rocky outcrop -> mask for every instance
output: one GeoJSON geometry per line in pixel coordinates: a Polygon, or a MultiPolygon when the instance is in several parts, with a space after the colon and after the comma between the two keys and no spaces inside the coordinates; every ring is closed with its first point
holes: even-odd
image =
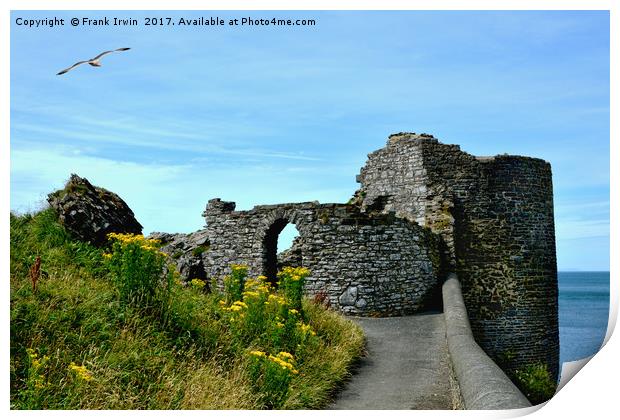
{"type": "Polygon", "coordinates": [[[283,267],[302,267],[302,248],[301,239],[298,235],[293,241],[291,247],[281,252],[277,256],[277,267],[279,272],[283,267]]]}
{"type": "Polygon", "coordinates": [[[103,188],[94,186],[86,179],[72,173],[64,188],[48,195],[48,201],[51,207],[55,209],[58,214],[60,223],[77,239],[98,246],[107,244],[107,233],[123,233],[142,234],[142,225],[136,220],[133,212],[125,202],[118,195],[103,188]]]}
{"type": "Polygon", "coordinates": [[[188,234],[178,233],[174,234],[158,232],[154,232],[149,235],[149,238],[158,240],[162,245],[161,250],[168,255],[171,261],[175,264],[183,282],[187,283],[193,279],[208,280],[203,259],[203,255],[209,248],[209,242],[206,234],[206,230],[201,230],[188,234]]]}

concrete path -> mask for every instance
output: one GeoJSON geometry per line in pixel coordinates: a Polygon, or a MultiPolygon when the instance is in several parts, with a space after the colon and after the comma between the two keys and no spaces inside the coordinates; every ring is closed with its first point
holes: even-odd
{"type": "Polygon", "coordinates": [[[451,384],[451,371],[447,346],[445,321],[442,313],[427,313],[413,316],[386,318],[367,318],[349,317],[364,329],[367,340],[367,356],[363,358],[350,381],[345,386],[329,409],[453,409],[453,388],[451,384]]]}

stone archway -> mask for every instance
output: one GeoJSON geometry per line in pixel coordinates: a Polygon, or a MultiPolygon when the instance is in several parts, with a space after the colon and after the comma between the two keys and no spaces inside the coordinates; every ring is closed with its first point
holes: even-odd
{"type": "Polygon", "coordinates": [[[261,248],[261,257],[260,270],[261,274],[267,277],[268,281],[275,285],[277,280],[278,262],[278,239],[280,234],[288,224],[294,225],[298,232],[298,237],[303,238],[306,230],[306,216],[304,212],[291,208],[279,208],[266,215],[257,231],[258,236],[257,238],[261,248]]]}
{"type": "Polygon", "coordinates": [[[275,285],[277,280],[277,247],[279,234],[281,233],[284,228],[289,222],[286,218],[278,218],[272,223],[266,231],[262,243],[262,272],[267,278],[272,285],[275,285]]]}

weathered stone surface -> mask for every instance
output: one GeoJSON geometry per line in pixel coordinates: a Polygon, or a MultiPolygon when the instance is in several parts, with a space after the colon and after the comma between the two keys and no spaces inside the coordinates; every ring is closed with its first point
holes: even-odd
{"type": "Polygon", "coordinates": [[[302,256],[301,241],[299,237],[296,237],[293,241],[291,247],[283,251],[277,255],[277,266],[279,271],[284,267],[302,267],[302,256]]]}
{"type": "Polygon", "coordinates": [[[234,211],[234,203],[210,200],[204,213],[207,222],[206,233],[210,240],[210,249],[205,255],[207,276],[219,281],[230,272],[230,265],[234,263],[248,264],[250,276],[265,275],[274,282],[277,266],[276,248],[278,235],[289,222],[295,224],[299,233],[295,247],[300,256],[295,262],[309,269],[311,273],[305,284],[307,295],[325,295],[331,307],[347,314],[378,316],[410,314],[428,306],[438,287],[439,258],[435,239],[428,229],[423,229],[415,223],[389,214],[363,214],[357,206],[342,204],[321,204],[314,202],[259,206],[247,211],[234,211]],[[354,298],[339,299],[347,289],[356,293],[354,298]]]}
{"type": "Polygon", "coordinates": [[[48,201],[51,207],[55,209],[59,216],[60,221],[70,233],[78,239],[99,246],[107,244],[107,233],[123,233],[142,234],[142,227],[135,218],[133,212],[125,202],[116,194],[105,189],[94,186],[86,179],[72,173],[64,189],[48,194],[48,201]]]}
{"type": "Polygon", "coordinates": [[[350,306],[355,305],[355,304],[357,300],[357,287],[348,287],[341,295],[339,298],[339,302],[341,306],[350,306]]]}
{"type": "Polygon", "coordinates": [[[538,362],[546,363],[553,375],[557,376],[559,355],[557,285],[551,166],[544,160],[520,156],[499,155],[494,157],[476,157],[461,151],[459,146],[443,144],[431,136],[412,133],[400,133],[390,136],[387,147],[371,153],[357,180],[362,185],[356,196],[364,211],[375,211],[377,202],[381,202],[384,212],[395,211],[397,216],[416,221],[440,236],[445,269],[456,272],[461,280],[464,297],[475,338],[489,355],[505,370],[510,371],[538,362]]]}
{"type": "Polygon", "coordinates": [[[168,255],[170,259],[176,266],[181,276],[181,280],[186,283],[193,279],[208,280],[204,264],[203,255],[209,248],[209,241],[204,230],[200,230],[189,234],[178,233],[174,234],[158,232],[154,232],[149,235],[150,238],[159,240],[162,245],[161,250],[168,255]]]}
{"type": "Polygon", "coordinates": [[[530,407],[530,403],[527,399],[505,374],[489,357],[474,340],[462,294],[460,284],[456,275],[451,274],[443,285],[442,290],[447,342],[454,370],[464,402],[465,408],[471,410],[493,409],[502,410],[530,407]]]}

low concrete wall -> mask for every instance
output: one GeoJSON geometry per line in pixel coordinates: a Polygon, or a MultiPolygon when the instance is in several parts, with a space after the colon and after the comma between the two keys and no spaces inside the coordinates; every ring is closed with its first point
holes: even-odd
{"type": "Polygon", "coordinates": [[[448,346],[454,369],[466,409],[471,410],[494,409],[510,409],[530,407],[530,403],[527,399],[505,374],[481,348],[474,340],[471,329],[458,278],[455,274],[450,274],[442,289],[443,296],[444,314],[446,322],[448,346]]]}

